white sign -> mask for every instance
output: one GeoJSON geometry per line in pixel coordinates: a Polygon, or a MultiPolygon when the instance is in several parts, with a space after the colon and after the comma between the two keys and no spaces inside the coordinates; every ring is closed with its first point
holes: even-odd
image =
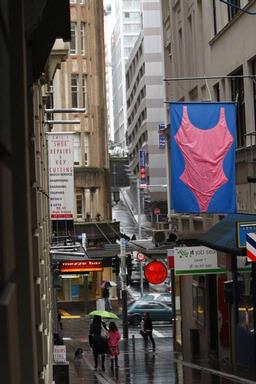
{"type": "Polygon", "coordinates": [[[144,261],[146,258],[147,257],[143,254],[139,252],[137,252],[136,257],[138,261],[144,261]]]}
{"type": "Polygon", "coordinates": [[[51,220],[73,220],[73,208],[74,188],[73,143],[73,133],[63,133],[48,133],[48,155],[49,177],[49,192],[50,214],[51,220]]]}
{"type": "Polygon", "coordinates": [[[226,271],[218,266],[217,255],[217,251],[203,246],[197,247],[186,247],[174,248],[174,261],[175,275],[192,275],[203,274],[222,273],[226,271]]]}
{"type": "Polygon", "coordinates": [[[54,345],[53,354],[54,362],[66,362],[66,346],[64,345],[54,345]]]}

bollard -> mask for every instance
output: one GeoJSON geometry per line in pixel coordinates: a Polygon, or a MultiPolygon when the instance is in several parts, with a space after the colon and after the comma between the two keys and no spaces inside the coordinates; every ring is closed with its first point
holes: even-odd
{"type": "Polygon", "coordinates": [[[133,353],[135,353],[135,337],[136,336],[132,335],[132,345],[133,353]]]}

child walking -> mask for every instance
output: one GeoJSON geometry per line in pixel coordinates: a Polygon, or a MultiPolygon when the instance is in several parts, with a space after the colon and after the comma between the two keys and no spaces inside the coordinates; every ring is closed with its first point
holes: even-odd
{"type": "Polygon", "coordinates": [[[121,338],[121,335],[115,323],[116,322],[110,322],[108,332],[108,338],[109,354],[111,361],[111,368],[113,371],[114,365],[114,360],[115,362],[115,367],[118,368],[118,355],[120,354],[119,345],[118,345],[121,338]]]}

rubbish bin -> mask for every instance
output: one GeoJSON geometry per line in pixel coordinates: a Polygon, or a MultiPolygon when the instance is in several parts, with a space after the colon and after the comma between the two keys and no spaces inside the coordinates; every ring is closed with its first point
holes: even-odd
{"type": "Polygon", "coordinates": [[[55,384],[69,384],[69,362],[67,361],[68,362],[58,363],[53,363],[53,379],[55,384]]]}
{"type": "Polygon", "coordinates": [[[197,329],[190,329],[190,339],[191,349],[191,353],[194,357],[194,355],[198,355],[200,352],[200,341],[199,330],[197,329]]]}
{"type": "Polygon", "coordinates": [[[97,299],[96,302],[96,309],[99,310],[105,310],[105,303],[104,299],[97,299]]]}

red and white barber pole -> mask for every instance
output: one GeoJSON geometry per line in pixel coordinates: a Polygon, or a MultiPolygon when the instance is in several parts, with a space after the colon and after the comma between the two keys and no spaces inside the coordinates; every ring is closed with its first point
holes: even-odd
{"type": "Polygon", "coordinates": [[[246,235],[246,245],[247,259],[250,259],[247,261],[251,261],[256,262],[256,233],[249,233],[247,234],[246,235]]]}

